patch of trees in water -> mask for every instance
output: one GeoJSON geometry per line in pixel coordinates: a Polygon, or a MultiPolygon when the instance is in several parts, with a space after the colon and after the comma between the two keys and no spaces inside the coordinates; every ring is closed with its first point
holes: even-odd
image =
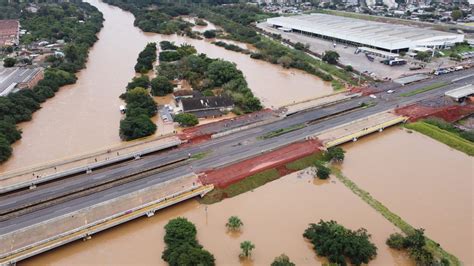
{"type": "Polygon", "coordinates": [[[136,73],[146,73],[153,69],[153,63],[157,60],[157,56],[156,54],[157,50],[156,43],[152,42],[147,44],[143,51],[140,52],[138,58],[137,57],[137,62],[134,68],[136,73]]]}
{"type": "MultiPolygon", "coordinates": [[[[204,54],[196,54],[196,50],[193,46],[185,44],[178,47],[171,43],[164,41],[159,44],[163,51],[159,54],[160,64],[157,69],[157,78],[163,79],[165,78],[171,81],[176,79],[188,81],[194,89],[202,92],[206,95],[223,94],[227,94],[232,97],[235,103],[235,113],[247,113],[260,110],[262,106],[259,99],[254,96],[248,85],[242,72],[238,70],[235,64],[221,59],[213,59],[209,58],[204,54]]],[[[157,92],[162,92],[161,88],[157,88],[157,92]]]]}
{"type": "Polygon", "coordinates": [[[49,66],[45,71],[44,78],[32,89],[25,89],[0,97],[0,162],[6,161],[12,154],[11,144],[21,138],[21,131],[15,127],[17,123],[32,120],[32,113],[39,109],[41,103],[54,96],[61,86],[74,83],[77,79],[75,73],[84,67],[88,54],[88,50],[97,40],[97,34],[102,27],[103,19],[102,14],[94,7],[89,4],[78,1],[72,1],[68,3],[37,3],[39,10],[35,13],[31,13],[25,10],[27,3],[0,3],[0,18],[20,19],[21,26],[30,33],[22,36],[21,43],[28,44],[34,41],[45,40],[52,42],[63,40],[67,43],[64,48],[64,57],[51,56],[47,58],[49,66]],[[79,23],[80,19],[84,23],[79,23]]]}
{"type": "MultiPolygon", "coordinates": [[[[296,68],[317,76],[326,81],[332,81],[336,77],[348,83],[356,84],[356,80],[350,72],[312,58],[303,51],[287,47],[276,41],[257,33],[254,24],[266,18],[279,15],[261,11],[258,7],[245,4],[238,4],[238,0],[220,1],[195,0],[191,3],[160,1],[150,2],[145,0],[137,1],[130,3],[124,0],[106,0],[106,2],[132,12],[135,16],[135,26],[145,31],[166,34],[185,34],[190,37],[199,39],[198,33],[192,31],[192,24],[182,20],[180,16],[187,15],[196,16],[200,19],[205,19],[223,28],[226,33],[217,37],[225,38],[254,45],[259,51],[250,54],[252,58],[262,60],[288,68],[296,68]],[[227,5],[221,4],[232,4],[231,8],[227,5]]],[[[281,39],[281,35],[275,35],[276,39],[281,39]]]]}

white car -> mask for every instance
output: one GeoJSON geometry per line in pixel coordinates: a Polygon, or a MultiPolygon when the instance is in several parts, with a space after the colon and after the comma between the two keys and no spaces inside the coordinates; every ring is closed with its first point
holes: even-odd
{"type": "Polygon", "coordinates": [[[373,94],[370,94],[369,97],[375,99],[378,97],[373,94]]]}
{"type": "Polygon", "coordinates": [[[387,93],[390,94],[394,93],[394,90],[388,90],[387,93]]]}

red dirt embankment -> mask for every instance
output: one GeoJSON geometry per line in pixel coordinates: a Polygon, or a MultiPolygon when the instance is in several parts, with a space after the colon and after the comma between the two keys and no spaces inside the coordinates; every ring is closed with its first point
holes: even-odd
{"type": "Polygon", "coordinates": [[[262,171],[284,165],[289,162],[296,160],[314,153],[314,152],[319,151],[321,147],[321,143],[316,140],[310,140],[301,142],[294,143],[276,150],[227,166],[217,169],[207,171],[199,177],[203,184],[213,184],[217,187],[224,188],[231,184],[241,180],[247,177],[262,171]]]}
{"type": "Polygon", "coordinates": [[[178,135],[181,140],[203,140],[210,139],[211,135],[220,132],[245,125],[262,121],[269,118],[273,116],[273,111],[270,109],[265,109],[260,111],[249,114],[243,115],[238,116],[234,118],[230,118],[193,127],[184,129],[181,134],[178,135]]]}
{"type": "Polygon", "coordinates": [[[473,113],[474,113],[474,104],[470,104],[463,106],[458,105],[454,105],[438,107],[432,107],[424,106],[417,104],[412,105],[396,109],[395,113],[399,115],[408,116],[412,122],[421,119],[429,117],[437,117],[442,119],[448,122],[453,122],[458,120],[473,113]]]}
{"type": "Polygon", "coordinates": [[[373,88],[369,87],[356,86],[354,87],[349,88],[349,91],[352,93],[362,93],[363,96],[367,96],[369,95],[377,92],[377,90],[373,88]]]}

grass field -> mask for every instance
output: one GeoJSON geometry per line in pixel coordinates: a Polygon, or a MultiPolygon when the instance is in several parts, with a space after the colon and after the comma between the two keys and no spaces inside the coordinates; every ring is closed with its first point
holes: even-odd
{"type": "Polygon", "coordinates": [[[278,179],[280,176],[276,169],[269,169],[262,172],[250,176],[223,189],[219,188],[216,188],[207,194],[201,199],[199,201],[205,204],[210,204],[218,202],[225,198],[233,197],[256,188],[274,180],[278,179]]]}
{"type": "Polygon", "coordinates": [[[443,82],[438,82],[440,83],[435,83],[424,87],[410,92],[400,94],[400,96],[404,97],[408,97],[421,93],[432,90],[437,89],[441,87],[445,86],[449,83],[443,82]]]}
{"type": "Polygon", "coordinates": [[[405,125],[406,128],[419,132],[447,145],[450,147],[463,152],[470,156],[474,156],[474,143],[462,138],[456,134],[439,128],[426,122],[420,121],[418,122],[410,123],[405,125]]]}

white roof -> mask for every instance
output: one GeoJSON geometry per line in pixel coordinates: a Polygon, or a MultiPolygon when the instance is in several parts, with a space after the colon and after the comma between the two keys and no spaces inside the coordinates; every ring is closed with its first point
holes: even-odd
{"type": "Polygon", "coordinates": [[[474,85],[470,84],[471,85],[468,85],[458,88],[445,92],[445,95],[453,98],[458,99],[474,94],[474,85]]]}
{"type": "Polygon", "coordinates": [[[404,49],[418,46],[437,45],[449,44],[464,41],[464,35],[450,33],[395,24],[391,24],[344,17],[324,14],[315,13],[315,14],[270,18],[266,21],[270,24],[303,31],[325,36],[344,40],[362,44],[368,46],[391,50],[404,49]]]}

